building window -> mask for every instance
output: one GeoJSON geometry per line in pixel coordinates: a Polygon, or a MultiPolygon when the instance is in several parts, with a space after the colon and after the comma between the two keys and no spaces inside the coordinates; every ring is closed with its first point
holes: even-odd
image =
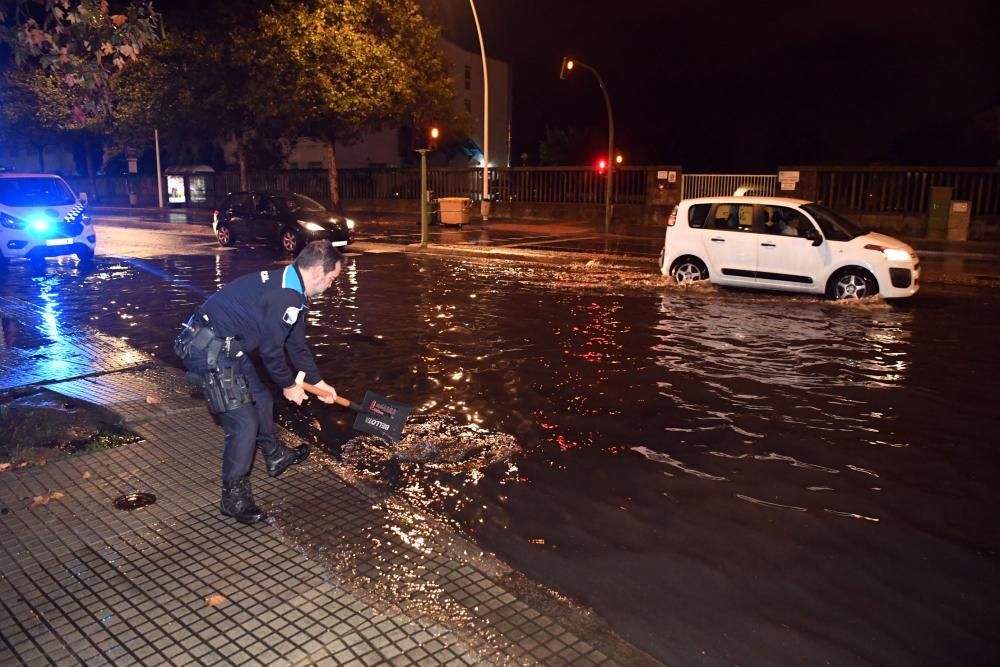
{"type": "Polygon", "coordinates": [[[467,98],[464,100],[464,104],[466,112],[471,113],[472,111],[471,100],[467,98]]]}
{"type": "Polygon", "coordinates": [[[467,65],[464,68],[464,85],[466,90],[471,90],[471,66],[467,65]]]}

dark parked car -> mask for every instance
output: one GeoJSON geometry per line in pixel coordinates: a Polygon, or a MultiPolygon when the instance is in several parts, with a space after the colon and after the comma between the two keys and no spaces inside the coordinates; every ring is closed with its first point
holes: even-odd
{"type": "Polygon", "coordinates": [[[354,241],[355,225],[353,220],[330,210],[312,198],[297,193],[273,191],[230,192],[213,215],[213,228],[219,243],[224,246],[231,246],[238,242],[252,243],[263,242],[279,245],[284,251],[295,256],[306,243],[315,240],[330,240],[334,246],[344,246],[354,241]]]}

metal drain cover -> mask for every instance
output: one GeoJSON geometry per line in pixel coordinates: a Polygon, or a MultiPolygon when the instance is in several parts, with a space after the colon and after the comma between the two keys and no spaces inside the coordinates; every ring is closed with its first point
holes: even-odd
{"type": "Polygon", "coordinates": [[[140,492],[118,496],[113,503],[116,509],[128,511],[139,509],[152,504],[156,502],[156,496],[150,493],[140,492]]]}

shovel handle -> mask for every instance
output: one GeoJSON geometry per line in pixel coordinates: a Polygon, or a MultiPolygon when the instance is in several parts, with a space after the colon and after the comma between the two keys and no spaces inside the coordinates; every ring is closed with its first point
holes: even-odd
{"type": "MultiPolygon", "coordinates": [[[[337,395],[334,400],[335,403],[339,405],[350,409],[356,412],[365,412],[365,410],[359,405],[342,396],[337,395]]],[[[331,393],[312,384],[303,382],[302,385],[303,389],[312,394],[323,397],[328,397],[331,393]]]]}

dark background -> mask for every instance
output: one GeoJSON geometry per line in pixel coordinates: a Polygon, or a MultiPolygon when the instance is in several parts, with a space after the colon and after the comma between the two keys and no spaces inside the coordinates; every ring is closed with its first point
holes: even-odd
{"type": "MultiPolygon", "coordinates": [[[[681,163],[688,169],[770,169],[781,163],[880,163],[997,165],[1000,153],[1000,4],[992,0],[922,1],[918,0],[726,2],[715,0],[476,0],[488,55],[509,62],[513,73],[513,162],[525,151],[533,164],[547,127],[574,128],[594,159],[607,151],[606,112],[595,78],[582,70],[566,81],[558,78],[562,56],[574,56],[598,70],[607,84],[615,116],[616,144],[630,164],[681,163]]],[[[449,37],[471,51],[480,52],[468,0],[436,0],[449,37]]]]}

